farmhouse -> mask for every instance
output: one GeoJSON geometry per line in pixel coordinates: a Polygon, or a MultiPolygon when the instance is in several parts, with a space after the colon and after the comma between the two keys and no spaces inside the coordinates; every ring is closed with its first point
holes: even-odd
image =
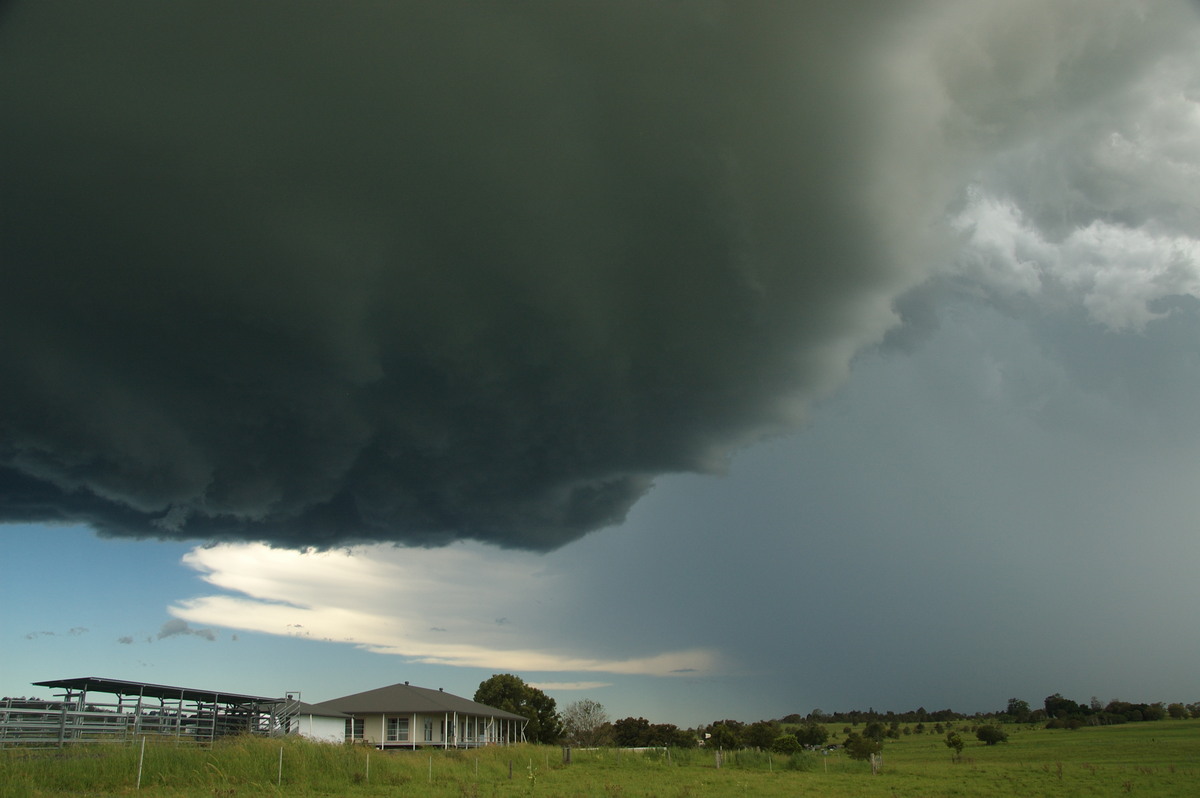
{"type": "Polygon", "coordinates": [[[294,717],[292,728],[300,734],[318,739],[341,739],[366,743],[381,748],[466,747],[523,742],[526,720],[523,716],[478,703],[443,691],[413,686],[405,682],[318,703],[302,705],[299,713],[294,717]],[[340,726],[341,736],[337,737],[335,730],[340,726]]]}
{"type": "Polygon", "coordinates": [[[303,702],[296,702],[295,713],[287,721],[289,733],[299,735],[316,741],[341,743],[346,740],[346,721],[350,716],[331,710],[325,710],[315,705],[303,702]]]}
{"type": "Polygon", "coordinates": [[[127,741],[146,736],[169,736],[179,741],[206,743],[230,734],[280,735],[289,733],[327,742],[361,742],[382,748],[471,747],[524,741],[526,718],[442,691],[410,685],[406,682],[314,704],[302,702],[296,692],[277,698],[94,677],[39,681],[35,685],[60,690],[55,700],[3,699],[0,703],[0,746],[62,746],[73,742],[127,741]]]}

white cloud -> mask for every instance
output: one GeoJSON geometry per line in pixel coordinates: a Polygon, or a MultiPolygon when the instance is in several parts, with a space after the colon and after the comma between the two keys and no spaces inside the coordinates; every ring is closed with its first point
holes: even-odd
{"type": "Polygon", "coordinates": [[[1096,220],[1071,232],[1061,241],[1051,241],[1010,201],[988,196],[977,187],[970,192],[967,207],[953,222],[966,235],[966,246],[954,269],[958,275],[1000,295],[1053,296],[1060,293],[1070,302],[1082,304],[1094,320],[1116,330],[1141,330],[1149,321],[1164,315],[1152,309],[1152,303],[1170,296],[1186,295],[1200,298],[1200,241],[1185,235],[1156,231],[1148,226],[1137,228],[1096,220]]]}
{"type": "MultiPolygon", "coordinates": [[[[1200,171],[1200,74],[1193,55],[1200,39],[1191,26],[1180,49],[1168,48],[1139,75],[1131,63],[1112,73],[1112,78],[1126,79],[1123,85],[1067,112],[1045,117],[1042,134],[1000,149],[979,163],[964,206],[951,221],[964,245],[949,271],[969,286],[999,297],[1029,297],[1046,306],[1082,305],[1092,320],[1113,330],[1138,332],[1164,312],[1155,303],[1173,296],[1200,297],[1200,195],[1194,187],[1200,171]]],[[[1097,78],[1082,70],[1073,79],[1068,69],[1055,77],[1066,96],[1071,80],[1094,84],[1097,78]]]]}
{"type": "Polygon", "coordinates": [[[594,672],[661,675],[711,671],[717,664],[717,655],[704,649],[662,652],[619,658],[562,649],[552,630],[561,625],[556,608],[568,586],[561,578],[546,574],[537,555],[488,548],[482,544],[458,545],[440,549],[408,549],[379,545],[324,552],[274,549],[262,544],[225,544],[191,550],[183,559],[210,583],[231,592],[182,600],[169,609],[174,616],[192,623],[354,644],[369,651],[400,656],[420,663],[533,672],[594,672]]]}
{"type": "Polygon", "coordinates": [[[575,682],[529,682],[530,686],[545,691],[579,691],[594,690],[612,686],[612,684],[607,682],[583,681],[575,682]]]}

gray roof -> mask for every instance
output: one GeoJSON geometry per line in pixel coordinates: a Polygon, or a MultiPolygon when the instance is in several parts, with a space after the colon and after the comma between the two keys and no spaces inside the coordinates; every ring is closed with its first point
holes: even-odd
{"type": "Polygon", "coordinates": [[[333,712],[353,715],[391,713],[421,713],[434,714],[453,713],[526,721],[523,716],[475,702],[443,691],[413,686],[406,683],[400,683],[313,704],[313,709],[322,712],[333,712]]]}
{"type": "Polygon", "coordinates": [[[80,677],[76,678],[41,681],[32,683],[36,686],[68,689],[74,691],[97,692],[123,696],[146,696],[164,699],[176,699],[200,702],[235,704],[272,704],[283,703],[285,699],[197,689],[99,677],[80,677]]]}
{"type": "Polygon", "coordinates": [[[317,705],[304,702],[298,702],[297,707],[297,714],[302,716],[309,715],[318,717],[345,718],[349,716],[341,712],[317,705]]]}

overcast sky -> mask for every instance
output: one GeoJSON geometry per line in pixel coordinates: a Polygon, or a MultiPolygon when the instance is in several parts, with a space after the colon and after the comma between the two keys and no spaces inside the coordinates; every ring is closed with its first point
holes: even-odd
{"type": "Polygon", "coordinates": [[[1182,1],[896,3],[610,3],[108,4],[6,4],[0,20],[0,500],[4,562],[0,694],[29,695],[38,679],[92,675],[320,700],[405,680],[469,696],[493,672],[515,672],[565,704],[586,696],[623,715],[689,726],[731,716],[748,721],[815,709],[1002,709],[1009,697],[1195,701],[1200,423],[1200,10],[1182,1]]]}

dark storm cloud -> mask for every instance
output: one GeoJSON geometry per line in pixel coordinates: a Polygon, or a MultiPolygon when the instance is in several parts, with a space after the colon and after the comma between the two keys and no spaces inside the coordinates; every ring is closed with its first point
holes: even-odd
{"type": "MultiPolygon", "coordinates": [[[[731,449],[796,424],[806,402],[834,386],[857,348],[878,338],[894,319],[889,301],[923,276],[910,233],[940,214],[961,131],[985,125],[995,139],[1022,127],[993,118],[961,69],[928,96],[963,98],[942,141],[915,102],[898,102],[883,81],[894,11],[869,2],[813,12],[801,4],[477,3],[314,5],[120,2],[101,6],[11,5],[0,35],[0,260],[5,276],[0,301],[0,521],[85,521],[106,534],[266,541],[297,546],[380,540],[433,544],[464,537],[547,549],[619,520],[661,472],[718,470],[731,449]]],[[[1001,106],[1012,89],[1002,78],[987,99],[1001,106]]]]}

